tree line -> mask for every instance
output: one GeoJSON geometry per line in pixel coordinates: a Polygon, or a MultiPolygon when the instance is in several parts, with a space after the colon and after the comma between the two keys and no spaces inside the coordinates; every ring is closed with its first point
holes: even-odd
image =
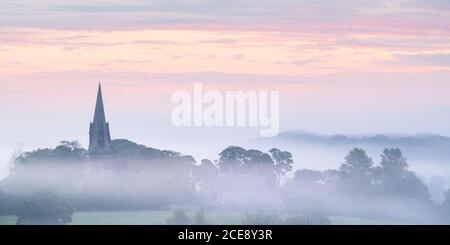
{"type": "MultiPolygon", "coordinates": [[[[424,210],[423,215],[432,217],[434,222],[450,222],[450,190],[445,193],[445,200],[441,203],[433,203],[427,185],[409,168],[408,161],[399,148],[387,148],[381,154],[381,160],[377,164],[363,149],[355,148],[350,151],[338,168],[321,171],[306,169],[300,169],[291,174],[294,162],[290,152],[274,148],[266,152],[234,146],[228,147],[219,153],[216,160],[203,159],[199,163],[191,156],[172,151],[162,150],[148,147],[126,140],[113,140],[114,158],[110,161],[116,173],[153,171],[158,168],[164,176],[155,175],[152,185],[173,187],[163,193],[153,195],[140,204],[121,203],[117,197],[115,206],[110,199],[103,200],[99,197],[86,196],[81,193],[74,194],[62,193],[74,210],[131,209],[163,209],[173,204],[185,203],[202,206],[207,209],[236,207],[229,202],[249,202],[256,200],[261,203],[267,202],[265,208],[274,207],[303,212],[316,212],[320,210],[328,214],[364,213],[364,206],[375,205],[388,202],[393,213],[402,211],[403,204],[415,210],[424,210]],[[226,196],[240,192],[239,198],[226,196]]],[[[22,154],[17,157],[10,176],[1,182],[0,195],[0,214],[17,213],[23,198],[13,191],[28,170],[32,166],[69,166],[75,166],[80,175],[73,176],[73,182],[83,174],[83,164],[89,161],[87,151],[76,142],[63,141],[55,148],[40,149],[22,154]]],[[[381,215],[390,211],[383,208],[380,212],[373,215],[381,215]]],[[[67,182],[72,180],[63,177],[67,182]]],[[[46,168],[40,168],[43,173],[46,168]]]]}

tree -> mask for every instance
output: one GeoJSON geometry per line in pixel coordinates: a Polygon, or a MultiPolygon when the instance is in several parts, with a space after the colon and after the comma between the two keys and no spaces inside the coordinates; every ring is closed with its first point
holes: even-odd
{"type": "Polygon", "coordinates": [[[216,200],[217,186],[217,180],[219,173],[218,169],[211,161],[207,159],[203,159],[200,165],[195,168],[193,174],[194,174],[194,178],[200,189],[198,193],[199,199],[201,199],[200,203],[203,205],[215,203],[213,202],[216,200]]]}
{"type": "Polygon", "coordinates": [[[271,157],[266,153],[265,153],[258,150],[250,149],[245,152],[242,166],[240,167],[247,171],[252,172],[259,172],[269,170],[267,171],[274,172],[274,163],[271,157]]]}
{"type": "Polygon", "coordinates": [[[371,158],[367,156],[366,152],[359,148],[354,148],[345,158],[345,162],[341,165],[339,170],[341,179],[343,180],[346,185],[346,188],[363,190],[367,190],[371,187],[373,174],[374,169],[372,168],[373,162],[371,158]]]}
{"type": "Polygon", "coordinates": [[[82,148],[78,141],[61,141],[60,144],[53,149],[51,148],[40,149],[30,152],[26,152],[22,154],[17,157],[15,162],[22,165],[26,165],[30,163],[35,163],[39,162],[44,163],[54,162],[58,163],[65,162],[73,162],[78,163],[87,160],[87,150],[82,148]]]}
{"type": "Polygon", "coordinates": [[[194,173],[195,180],[201,185],[211,185],[218,176],[218,172],[219,172],[218,168],[213,164],[213,162],[208,159],[202,159],[200,165],[195,168],[194,173]]]}
{"type": "Polygon", "coordinates": [[[246,154],[246,150],[243,148],[235,146],[229,146],[219,154],[219,158],[218,165],[220,169],[220,171],[224,173],[233,174],[237,173],[239,169],[244,163],[244,159],[246,154]]]}
{"type": "Polygon", "coordinates": [[[304,169],[299,169],[301,170],[297,170],[294,175],[294,181],[300,185],[311,186],[312,186],[316,185],[319,180],[321,180],[322,176],[322,172],[314,170],[304,169]]]}
{"type": "Polygon", "coordinates": [[[438,176],[434,175],[435,176],[432,176],[427,184],[433,202],[439,203],[443,201],[444,200],[445,186],[445,180],[442,176],[438,176]]]}
{"type": "Polygon", "coordinates": [[[193,167],[196,162],[196,160],[190,155],[183,155],[179,157],[179,162],[185,166],[189,167],[193,167]]]}
{"type": "Polygon", "coordinates": [[[0,188],[0,215],[8,215],[15,214],[16,212],[17,207],[20,202],[19,197],[13,194],[3,192],[0,188]]]}
{"type": "Polygon", "coordinates": [[[440,208],[441,212],[443,215],[443,219],[444,219],[446,223],[450,223],[450,189],[445,192],[444,193],[444,201],[440,204],[440,208]]]}
{"type": "Polygon", "coordinates": [[[219,154],[220,157],[218,161],[218,165],[221,173],[229,176],[246,175],[253,175],[252,179],[256,182],[264,183],[270,185],[276,184],[276,176],[275,165],[270,155],[261,151],[252,149],[247,150],[243,148],[234,146],[230,146],[224,150],[219,154]]]}
{"type": "Polygon", "coordinates": [[[291,171],[292,169],[293,162],[292,155],[290,152],[284,151],[279,150],[279,149],[274,148],[268,151],[271,153],[271,154],[273,161],[275,164],[275,173],[277,177],[278,184],[280,184],[281,180],[281,179],[286,173],[291,171]]]}
{"type": "Polygon", "coordinates": [[[378,172],[379,177],[383,191],[389,194],[393,194],[425,201],[427,202],[431,202],[429,192],[427,187],[419,177],[413,172],[407,169],[408,165],[406,159],[399,148],[391,148],[384,150],[381,156],[382,159],[380,165],[381,166],[378,172]]]}
{"type": "Polygon", "coordinates": [[[396,176],[400,175],[405,171],[408,166],[405,156],[404,158],[401,151],[399,148],[393,148],[389,149],[385,148],[381,157],[382,159],[380,164],[383,170],[384,174],[391,176],[396,176]]]}
{"type": "Polygon", "coordinates": [[[36,224],[57,225],[69,224],[72,220],[73,211],[70,205],[63,199],[49,192],[38,192],[31,196],[22,202],[19,207],[17,211],[17,225],[32,225],[36,224]]]}

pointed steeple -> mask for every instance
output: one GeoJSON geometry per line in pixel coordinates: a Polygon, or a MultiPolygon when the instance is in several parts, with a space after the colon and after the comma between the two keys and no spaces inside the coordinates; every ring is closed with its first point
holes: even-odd
{"type": "Polygon", "coordinates": [[[101,84],[99,83],[98,89],[97,98],[94,116],[93,122],[94,124],[101,123],[105,123],[106,121],[102,95],[101,84]]]}
{"type": "Polygon", "coordinates": [[[102,156],[107,155],[112,153],[111,138],[110,136],[109,125],[106,121],[104,106],[103,102],[101,84],[99,84],[98,88],[97,97],[94,115],[93,121],[90,125],[89,136],[90,134],[89,147],[89,151],[91,158],[102,158],[102,156]]]}

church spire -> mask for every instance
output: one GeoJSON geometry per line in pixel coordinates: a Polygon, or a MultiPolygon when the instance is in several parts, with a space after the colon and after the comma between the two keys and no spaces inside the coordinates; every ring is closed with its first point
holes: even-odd
{"type": "Polygon", "coordinates": [[[99,123],[106,123],[105,114],[103,102],[101,86],[101,83],[99,83],[98,88],[97,98],[94,116],[93,122],[94,124],[99,123]]]}
{"type": "Polygon", "coordinates": [[[109,128],[109,124],[106,121],[105,113],[102,94],[101,83],[98,87],[97,97],[94,115],[93,121],[90,125],[89,136],[90,134],[89,147],[89,153],[92,158],[102,158],[102,156],[111,154],[112,152],[111,140],[109,128]]]}

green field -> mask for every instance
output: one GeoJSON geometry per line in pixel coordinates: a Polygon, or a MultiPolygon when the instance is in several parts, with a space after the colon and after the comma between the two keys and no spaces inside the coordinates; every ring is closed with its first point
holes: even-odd
{"type": "MultiPolygon", "coordinates": [[[[172,211],[93,211],[91,212],[76,212],[73,216],[73,220],[72,225],[143,225],[159,225],[166,224],[166,220],[172,215],[172,211]]],[[[206,220],[209,224],[226,225],[241,224],[241,221],[245,214],[244,212],[236,211],[211,211],[205,213],[206,220]]],[[[353,217],[341,216],[329,216],[330,219],[333,225],[349,225],[353,224],[360,225],[381,225],[386,224],[390,225],[401,224],[409,224],[409,223],[390,220],[382,220],[353,217]]],[[[0,225],[11,225],[16,223],[16,216],[0,216],[0,225]]],[[[186,212],[192,218],[195,212],[186,212]]]]}

